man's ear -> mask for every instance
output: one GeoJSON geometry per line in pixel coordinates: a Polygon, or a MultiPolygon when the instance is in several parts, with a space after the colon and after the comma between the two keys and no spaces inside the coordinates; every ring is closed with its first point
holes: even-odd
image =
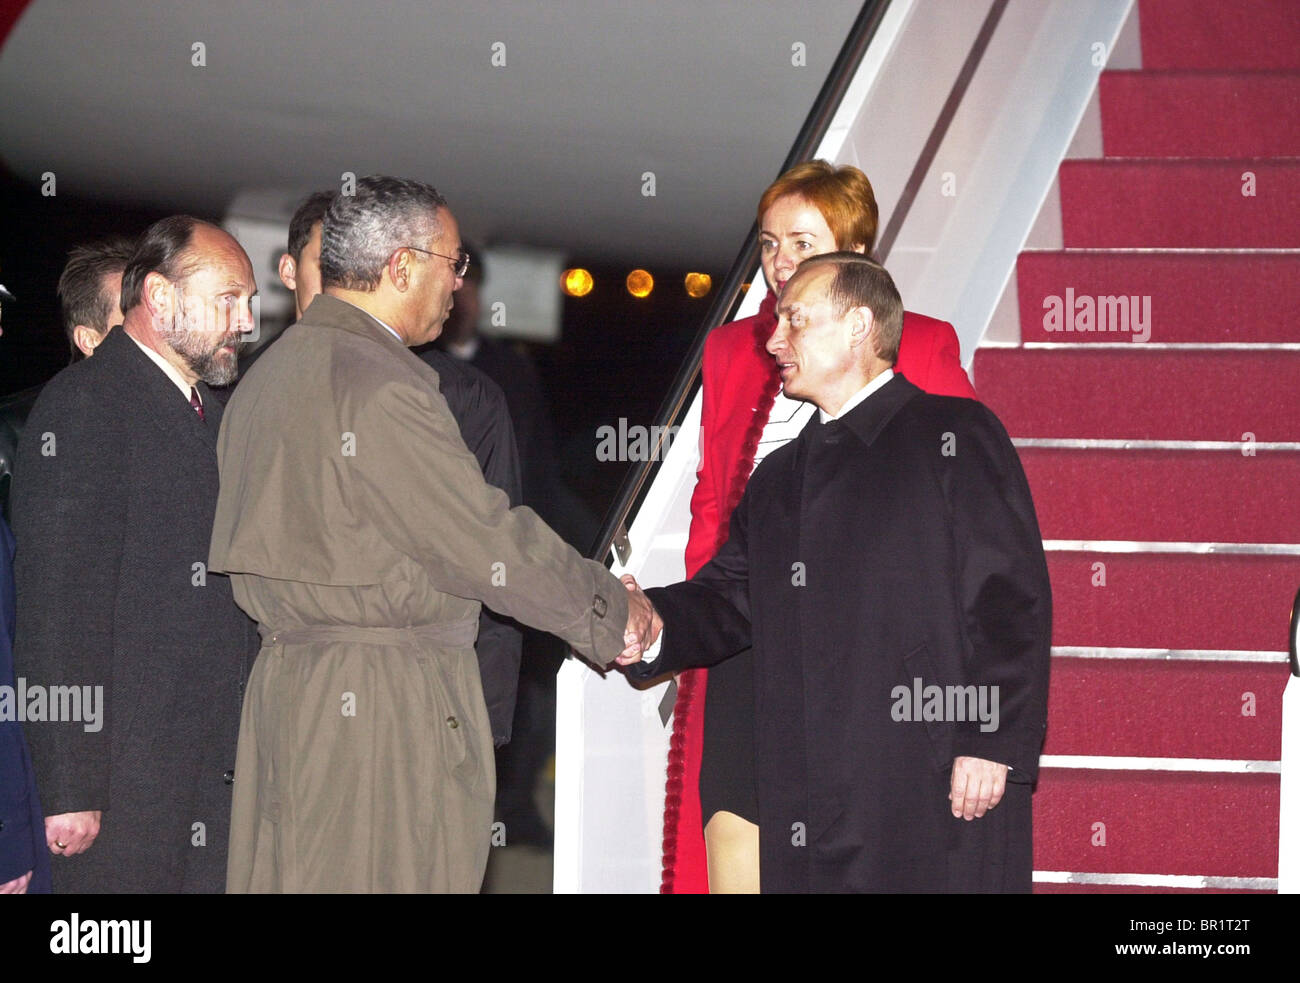
{"type": "Polygon", "coordinates": [[[106,336],[106,332],[102,334],[92,328],[79,324],[74,327],[73,334],[73,341],[78,350],[85,356],[89,357],[106,336]]]}
{"type": "Polygon", "coordinates": [[[142,298],[151,316],[169,319],[173,316],[176,299],[176,291],[174,286],[165,276],[157,272],[150,272],[146,276],[142,293],[142,298]]]}
{"type": "Polygon", "coordinates": [[[291,292],[296,291],[296,263],[291,254],[286,252],[281,255],[278,265],[278,271],[279,277],[284,286],[291,292]]]}
{"type": "MultiPolygon", "coordinates": [[[[864,343],[868,343],[872,337],[875,325],[874,315],[870,308],[862,305],[850,311],[850,345],[855,348],[864,343]]],[[[874,343],[871,348],[874,353],[874,343]]]]}
{"type": "Polygon", "coordinates": [[[397,289],[403,292],[409,288],[413,260],[411,251],[407,249],[398,249],[390,257],[386,268],[392,282],[397,289]]]}

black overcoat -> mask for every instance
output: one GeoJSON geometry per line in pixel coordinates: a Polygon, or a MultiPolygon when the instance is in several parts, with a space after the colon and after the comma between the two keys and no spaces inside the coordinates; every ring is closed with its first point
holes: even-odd
{"type": "MultiPolygon", "coordinates": [[[[500,386],[481,371],[431,346],[418,353],[421,359],[438,373],[439,388],[460,430],[463,441],[478,462],[487,483],[505,492],[512,507],[523,504],[519,452],[506,398],[500,386]]],[[[522,650],[522,630],[519,624],[484,607],[480,614],[479,633],[475,645],[483,691],[495,744],[498,748],[510,741],[518,691],[522,650]]]]}
{"type": "Polygon", "coordinates": [[[1050,634],[1050,586],[1034,509],[1019,460],[1003,428],[989,410],[973,400],[927,395],[899,374],[839,420],[821,424],[816,417],[797,439],[770,455],[755,472],[731,520],[730,539],[715,559],[688,582],[647,592],[665,620],[663,652],[651,665],[633,667],[637,678],[720,661],[752,643],[755,663],[755,748],[761,836],[761,883],[763,891],[1028,891],[1031,873],[1030,793],[1045,730],[1050,634]],[[961,754],[1011,765],[1007,796],[985,817],[968,822],[951,816],[948,794],[952,761],[961,754]]]}
{"type": "Polygon", "coordinates": [[[17,594],[16,670],[30,685],[104,686],[102,729],[88,732],[85,722],[26,722],[45,815],[102,809],[102,831],[87,853],[53,860],[56,892],[220,892],[224,887],[230,803],[243,678],[259,643],[254,625],[234,602],[228,577],[205,571],[218,486],[215,445],[223,410],[206,386],[199,384],[207,419],[202,422],[178,388],[119,327],[112,330],[92,357],[62,370],[41,392],[20,441],[12,498],[17,594]]]}

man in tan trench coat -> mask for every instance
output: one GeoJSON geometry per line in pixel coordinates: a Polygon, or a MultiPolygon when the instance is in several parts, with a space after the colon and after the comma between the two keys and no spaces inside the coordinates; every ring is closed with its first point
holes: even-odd
{"type": "Polygon", "coordinates": [[[487,861],[495,781],[492,740],[473,647],[480,604],[561,637],[587,658],[605,665],[648,632],[650,611],[600,564],[580,557],[527,508],[510,509],[505,494],[485,483],[441,396],[436,373],[407,349],[437,337],[465,270],[457,225],[436,190],[415,182],[376,177],[359,180],[354,196],[338,195],[324,219],[321,264],[324,292],[247,373],[227,408],[218,448],[221,484],[210,556],[210,569],[230,573],[236,600],[258,623],[264,641],[245,695],[236,768],[227,889],[232,892],[478,891],[487,861]]]}

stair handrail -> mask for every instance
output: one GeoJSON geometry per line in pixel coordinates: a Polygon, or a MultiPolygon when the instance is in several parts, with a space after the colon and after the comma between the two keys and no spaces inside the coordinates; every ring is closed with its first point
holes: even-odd
{"type": "Polygon", "coordinates": [[[1298,589],[1293,603],[1290,620],[1289,645],[1289,664],[1291,675],[1300,677],[1300,639],[1300,589],[1298,589]]]}

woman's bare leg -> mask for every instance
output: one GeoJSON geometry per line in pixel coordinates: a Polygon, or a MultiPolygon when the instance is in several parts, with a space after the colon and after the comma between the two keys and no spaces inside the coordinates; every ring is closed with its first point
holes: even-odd
{"type": "Polygon", "coordinates": [[[706,844],[710,894],[759,893],[759,826],[731,812],[718,811],[710,818],[704,829],[706,844]]]}

